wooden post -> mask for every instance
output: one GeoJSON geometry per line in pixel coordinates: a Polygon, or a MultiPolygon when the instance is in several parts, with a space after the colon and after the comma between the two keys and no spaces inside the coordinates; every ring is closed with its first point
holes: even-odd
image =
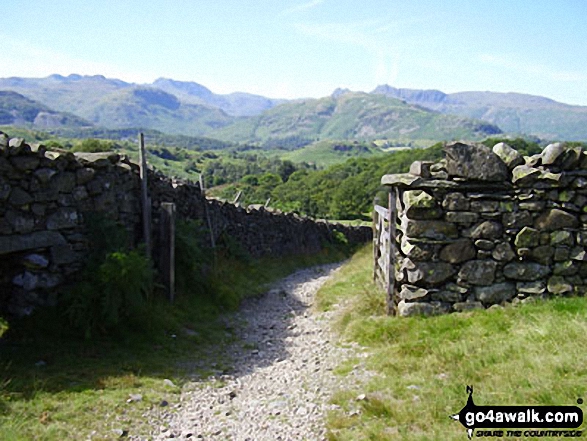
{"type": "Polygon", "coordinates": [[[233,205],[234,204],[238,203],[242,195],[242,191],[240,190],[239,190],[236,195],[233,201],[233,205]]]}
{"type": "Polygon", "coordinates": [[[202,174],[200,172],[199,181],[201,193],[204,199],[204,205],[205,213],[207,220],[208,227],[210,234],[211,245],[212,249],[215,249],[215,244],[214,231],[213,233],[211,218],[209,212],[208,206],[208,202],[205,195],[205,190],[203,178],[202,174]]]}
{"type": "Polygon", "coordinates": [[[174,302],[175,292],[175,229],[176,207],[174,203],[168,202],[161,202],[161,209],[160,225],[161,229],[161,247],[160,266],[163,282],[166,288],[168,298],[170,302],[174,302]]]}
{"type": "Polygon", "coordinates": [[[373,223],[372,227],[373,231],[373,259],[374,263],[373,276],[373,281],[377,284],[377,269],[379,253],[379,237],[378,232],[379,214],[376,208],[378,200],[375,200],[373,210],[373,223]]]}
{"type": "Polygon", "coordinates": [[[396,315],[395,276],[396,242],[396,229],[397,207],[397,194],[392,187],[390,189],[389,195],[388,220],[389,243],[388,246],[388,274],[386,284],[388,299],[388,314],[396,315]]]}
{"type": "Polygon", "coordinates": [[[143,228],[143,233],[147,257],[151,258],[152,254],[151,239],[151,206],[150,199],[148,195],[147,166],[146,152],[143,133],[139,133],[139,161],[140,171],[141,193],[143,228]]]}

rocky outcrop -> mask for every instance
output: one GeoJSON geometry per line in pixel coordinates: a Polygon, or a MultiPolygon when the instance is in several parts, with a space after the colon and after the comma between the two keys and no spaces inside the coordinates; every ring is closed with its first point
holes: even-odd
{"type": "Polygon", "coordinates": [[[476,144],[455,143],[445,147],[446,158],[435,164],[415,164],[408,174],[383,176],[382,183],[398,193],[397,214],[395,289],[390,300],[399,315],[434,314],[451,311],[464,311],[522,300],[533,296],[584,295],[587,287],[587,153],[560,143],[550,145],[539,155],[524,157],[505,143],[499,143],[492,149],[476,144]]]}

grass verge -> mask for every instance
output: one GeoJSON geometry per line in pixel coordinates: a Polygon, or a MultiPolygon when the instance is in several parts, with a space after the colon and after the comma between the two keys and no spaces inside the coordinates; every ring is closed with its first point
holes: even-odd
{"type": "MultiPolygon", "coordinates": [[[[587,390],[587,352],[587,298],[559,298],[522,306],[455,314],[426,318],[397,318],[383,315],[383,294],[377,290],[371,281],[371,248],[366,246],[318,292],[318,306],[325,310],[340,302],[346,304],[335,325],[345,339],[356,341],[370,349],[366,367],[377,374],[364,385],[352,385],[336,394],[332,401],[341,407],[328,415],[328,439],[333,440],[466,440],[466,430],[457,422],[449,419],[449,415],[459,412],[466,402],[465,385],[474,385],[477,405],[576,405],[579,398],[585,399],[587,390]],[[365,400],[357,400],[358,394],[366,394],[365,400]]],[[[348,366],[337,370],[343,375],[349,372],[348,366]]]]}
{"type": "MultiPolygon", "coordinates": [[[[318,255],[289,257],[284,259],[264,259],[250,263],[221,259],[210,274],[210,291],[188,296],[179,296],[173,307],[160,298],[152,304],[140,330],[127,328],[107,338],[98,336],[89,340],[74,334],[57,312],[48,310],[27,320],[10,324],[10,328],[0,340],[0,437],[3,441],[22,440],[76,440],[80,439],[109,440],[141,435],[146,436],[159,426],[153,427],[153,420],[179,401],[182,384],[194,377],[205,378],[211,374],[221,373],[231,365],[223,349],[235,336],[217,318],[222,311],[236,307],[241,298],[262,294],[268,285],[298,268],[340,260],[346,256],[339,251],[329,249],[318,255]]],[[[6,324],[0,320],[0,329],[6,324]]]]}

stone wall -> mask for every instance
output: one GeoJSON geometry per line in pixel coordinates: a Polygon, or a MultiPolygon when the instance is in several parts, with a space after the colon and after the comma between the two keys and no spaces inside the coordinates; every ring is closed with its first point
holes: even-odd
{"type": "Polygon", "coordinates": [[[414,162],[408,174],[386,175],[381,179],[396,195],[398,219],[395,277],[395,289],[391,299],[399,315],[434,314],[488,307],[492,305],[530,301],[537,297],[584,295],[587,287],[587,154],[579,148],[571,148],[559,143],[548,145],[541,154],[526,158],[503,142],[490,149],[484,146],[453,143],[445,147],[445,158],[438,163],[414,162]]]}
{"type": "MultiPolygon", "coordinates": [[[[56,303],[57,289],[83,267],[91,244],[86,221],[94,212],[123,224],[135,244],[141,239],[142,232],[140,198],[140,184],[137,165],[115,153],[89,153],[49,152],[41,145],[28,145],[21,139],[10,139],[0,131],[0,313],[27,314],[37,305],[56,303]]],[[[214,238],[231,237],[253,257],[316,252],[333,239],[333,228],[343,233],[352,244],[370,240],[371,228],[355,228],[318,222],[291,214],[272,213],[262,208],[250,209],[206,199],[201,193],[198,184],[173,181],[157,173],[149,172],[149,190],[152,201],[154,243],[157,243],[159,207],[162,202],[176,202],[179,219],[197,219],[207,226],[206,211],[210,215],[214,238]]]]}

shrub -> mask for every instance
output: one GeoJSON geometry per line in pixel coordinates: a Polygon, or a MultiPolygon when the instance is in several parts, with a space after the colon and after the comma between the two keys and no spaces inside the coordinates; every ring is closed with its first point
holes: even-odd
{"type": "Polygon", "coordinates": [[[0,318],[0,338],[8,329],[8,322],[6,322],[1,316],[0,318]]]}
{"type": "Polygon", "coordinates": [[[206,271],[211,262],[211,252],[204,249],[201,245],[207,239],[205,230],[199,221],[190,221],[178,220],[176,227],[176,237],[175,241],[176,251],[175,259],[176,269],[176,286],[178,294],[197,294],[206,291],[207,285],[205,278],[206,271]]]}
{"type": "Polygon", "coordinates": [[[148,298],[152,295],[154,274],[150,260],[137,250],[125,252],[121,251],[108,254],[103,262],[96,268],[87,268],[84,272],[83,281],[67,291],[63,299],[68,306],[66,311],[68,319],[73,326],[83,331],[85,336],[89,338],[97,331],[104,333],[111,331],[120,325],[124,319],[126,324],[133,325],[137,324],[146,311],[148,298]]]}
{"type": "Polygon", "coordinates": [[[72,151],[77,152],[89,152],[91,153],[112,151],[115,147],[112,142],[92,138],[84,139],[72,148],[72,151]]]}

